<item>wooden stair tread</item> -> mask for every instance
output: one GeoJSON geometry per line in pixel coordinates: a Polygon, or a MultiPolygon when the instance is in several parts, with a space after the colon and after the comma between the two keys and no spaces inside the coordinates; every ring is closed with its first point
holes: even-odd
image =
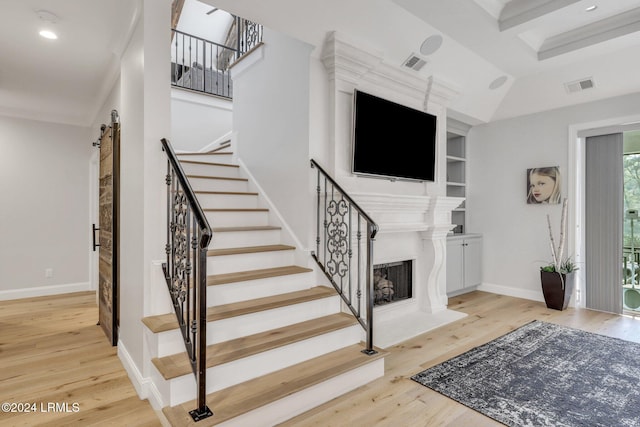
{"type": "Polygon", "coordinates": [[[207,395],[207,405],[214,412],[213,416],[195,423],[188,412],[197,406],[195,401],[189,401],[179,405],[164,408],[163,412],[172,425],[206,427],[218,424],[313,386],[382,358],[387,354],[384,350],[379,349],[377,354],[368,356],[360,352],[365,346],[356,344],[246,382],[207,395]]]}
{"type": "Polygon", "coordinates": [[[266,212],[269,210],[266,208],[206,208],[202,211],[209,212],[266,212]]]}
{"type": "MultiPolygon", "coordinates": [[[[220,305],[207,308],[207,321],[209,322],[272,309],[329,297],[336,295],[335,291],[331,288],[323,286],[318,286],[309,289],[261,298],[220,305]]],[[[148,316],[142,319],[143,323],[154,333],[164,332],[178,328],[178,323],[174,313],[167,313],[162,315],[148,316]]]]}
{"type": "Polygon", "coordinates": [[[292,266],[288,266],[244,271],[238,272],[213,275],[208,276],[206,284],[210,286],[231,283],[267,278],[303,273],[313,271],[310,269],[293,265],[292,266]]]}
{"type": "Polygon", "coordinates": [[[187,178],[209,179],[214,180],[224,180],[239,181],[243,181],[248,182],[248,178],[242,178],[222,177],[217,176],[199,175],[187,175],[187,178]]]}
{"type": "Polygon", "coordinates": [[[334,289],[324,286],[317,286],[309,289],[243,301],[215,306],[207,308],[207,321],[219,320],[273,309],[297,304],[325,298],[337,295],[334,289]]]}
{"type": "Polygon", "coordinates": [[[232,152],[186,152],[184,153],[176,153],[178,157],[183,156],[197,156],[216,155],[231,155],[234,153],[232,152]]]}
{"type": "Polygon", "coordinates": [[[199,194],[220,195],[233,195],[252,196],[256,196],[260,194],[256,192],[243,192],[221,191],[194,191],[194,193],[199,194]]]}
{"type": "Polygon", "coordinates": [[[278,244],[274,245],[270,245],[256,246],[247,247],[227,248],[208,250],[207,252],[207,256],[220,256],[241,254],[254,253],[269,252],[290,250],[294,250],[296,248],[294,246],[278,244]]]}
{"type": "MultiPolygon", "coordinates": [[[[206,367],[209,368],[254,355],[280,347],[358,324],[357,320],[352,316],[344,313],[338,313],[322,317],[228,341],[214,344],[207,346],[207,360],[206,367]]],[[[153,363],[166,380],[193,373],[187,352],[153,359],[153,363]]]]}
{"type": "Polygon", "coordinates": [[[224,232],[253,231],[262,231],[277,230],[281,230],[281,227],[273,226],[233,226],[231,227],[213,227],[212,230],[214,232],[224,232]]]}
{"type": "Polygon", "coordinates": [[[226,167],[239,168],[239,165],[229,164],[211,162],[199,161],[183,160],[179,161],[182,163],[191,164],[205,165],[212,166],[219,166],[226,167]]]}
{"type": "Polygon", "coordinates": [[[220,143],[220,145],[216,148],[209,151],[208,153],[211,154],[218,152],[226,148],[228,148],[231,146],[230,141],[225,141],[227,142],[220,143]]]}

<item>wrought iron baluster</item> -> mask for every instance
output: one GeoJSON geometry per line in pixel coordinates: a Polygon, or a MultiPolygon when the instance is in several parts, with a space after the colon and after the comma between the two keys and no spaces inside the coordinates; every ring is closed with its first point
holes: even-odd
{"type": "MultiPolygon", "coordinates": [[[[361,229],[361,216],[362,215],[358,214],[357,230],[358,252],[357,262],[358,266],[357,265],[358,271],[358,276],[356,294],[359,302],[359,298],[361,291],[361,281],[362,283],[361,274],[362,269],[361,264],[361,240],[362,236],[361,229]]],[[[357,316],[360,316],[360,303],[356,307],[357,316]]]]}
{"type": "Polygon", "coordinates": [[[317,174],[317,188],[316,186],[317,197],[316,230],[316,256],[320,257],[320,196],[321,189],[320,184],[320,172],[318,169],[317,174]]]}
{"type": "MultiPolygon", "coordinates": [[[[187,206],[187,211],[185,223],[186,230],[185,231],[186,252],[185,269],[185,290],[184,288],[186,305],[185,322],[185,327],[188,328],[190,327],[192,311],[191,294],[191,250],[193,246],[191,231],[192,229],[192,221],[196,221],[194,217],[192,220],[191,208],[187,206]]],[[[189,337],[189,334],[186,334],[188,342],[192,347],[196,337],[189,337]]],[[[189,355],[192,359],[194,354],[192,350],[189,355]]]]}
{"type": "Polygon", "coordinates": [[[328,228],[327,219],[327,179],[325,176],[324,183],[324,210],[323,208],[324,216],[323,226],[324,230],[324,254],[323,261],[326,267],[327,263],[327,226],[328,228]]]}
{"type": "Polygon", "coordinates": [[[351,237],[352,239],[352,206],[350,203],[348,206],[348,243],[347,247],[348,251],[348,294],[352,296],[352,281],[351,260],[353,255],[351,237]]]}
{"type": "Polygon", "coordinates": [[[366,349],[362,351],[367,354],[376,354],[373,344],[373,300],[374,296],[373,273],[373,241],[378,229],[377,225],[315,161],[311,159],[311,168],[317,168],[316,185],[316,250],[312,255],[343,301],[365,330],[366,334],[366,349]],[[354,219],[356,223],[355,246],[352,241],[353,235],[354,219]],[[366,254],[363,253],[362,237],[366,238],[366,254]],[[353,256],[355,256],[356,271],[352,272],[353,256]],[[324,233],[320,237],[320,224],[322,220],[324,233]],[[321,205],[321,197],[324,197],[323,209],[321,205]],[[367,236],[362,235],[364,225],[367,236]]]}
{"type": "Polygon", "coordinates": [[[188,64],[190,77],[190,88],[194,90],[193,84],[194,80],[198,80],[196,75],[194,79],[194,70],[192,58],[192,43],[193,37],[189,37],[189,60],[188,64]]]}
{"type": "MultiPolygon", "coordinates": [[[[185,56],[185,38],[183,34],[181,38],[182,42],[182,74],[183,86],[186,77],[185,56]]],[[[189,73],[190,75],[190,71],[189,69],[189,73]]]]}
{"type": "MultiPolygon", "coordinates": [[[[367,274],[366,281],[368,289],[367,293],[368,297],[366,301],[367,305],[367,318],[372,320],[373,316],[374,296],[373,271],[373,244],[374,238],[377,232],[377,225],[368,223],[367,246],[367,274]]],[[[366,333],[366,338],[367,348],[363,352],[367,354],[375,354],[376,352],[373,347],[373,326],[372,322],[367,322],[366,333]]]]}
{"type": "MultiPolygon", "coordinates": [[[[166,216],[167,223],[166,230],[166,243],[165,247],[166,257],[166,264],[167,268],[171,269],[170,257],[172,250],[170,237],[171,223],[171,191],[172,173],[171,166],[169,161],[167,161],[167,172],[165,180],[167,187],[167,198],[166,209],[167,207],[166,216]]],[[[165,272],[165,280],[167,276],[167,272],[165,272]]]]}
{"type": "Polygon", "coordinates": [[[174,42],[175,50],[175,55],[176,61],[174,71],[174,81],[176,85],[178,81],[178,37],[174,35],[175,37],[175,44],[174,42]]]}

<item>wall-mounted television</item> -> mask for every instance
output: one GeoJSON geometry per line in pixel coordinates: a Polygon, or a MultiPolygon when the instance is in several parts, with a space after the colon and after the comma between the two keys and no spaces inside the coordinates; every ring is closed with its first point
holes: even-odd
{"type": "Polygon", "coordinates": [[[435,181],[436,142],[437,138],[437,120],[436,116],[356,90],[354,94],[353,135],[353,155],[352,170],[353,174],[393,179],[428,181],[435,181]]]}

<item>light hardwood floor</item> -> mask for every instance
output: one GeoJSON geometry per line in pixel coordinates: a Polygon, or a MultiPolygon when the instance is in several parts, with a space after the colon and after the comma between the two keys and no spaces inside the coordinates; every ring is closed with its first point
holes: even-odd
{"type": "MultiPolygon", "coordinates": [[[[0,426],[156,426],[161,424],[148,402],[138,398],[116,354],[116,349],[109,345],[101,330],[96,326],[97,310],[93,292],[59,296],[0,302],[0,402],[38,403],[59,402],[80,405],[77,413],[42,412],[22,414],[0,412],[0,426]]],[[[385,361],[385,376],[367,385],[284,423],[285,427],[300,426],[394,426],[500,426],[502,425],[410,380],[411,376],[424,369],[491,340],[535,319],[561,324],[628,340],[640,342],[640,319],[613,315],[594,311],[569,309],[563,312],[546,309],[542,303],[479,292],[474,292],[450,299],[450,308],[467,313],[467,317],[451,324],[392,347],[385,361]]]]}
{"type": "Polygon", "coordinates": [[[116,348],[111,346],[100,327],[96,325],[98,317],[95,292],[85,292],[58,296],[9,301],[0,301],[0,402],[36,404],[36,412],[22,413],[0,412],[0,426],[160,426],[160,421],[148,401],[139,399],[116,353],[116,348]],[[66,404],[60,413],[48,407],[49,402],[53,403],[66,404]]]}
{"type": "Polygon", "coordinates": [[[547,309],[543,303],[479,292],[474,292],[450,299],[448,308],[467,313],[468,317],[387,349],[390,353],[385,360],[385,376],[365,386],[284,423],[280,427],[331,426],[370,426],[383,427],[452,426],[496,427],[502,425],[411,380],[411,376],[425,369],[500,336],[535,319],[564,325],[633,341],[640,342],[640,319],[618,316],[595,311],[569,309],[563,312],[547,309]]]}

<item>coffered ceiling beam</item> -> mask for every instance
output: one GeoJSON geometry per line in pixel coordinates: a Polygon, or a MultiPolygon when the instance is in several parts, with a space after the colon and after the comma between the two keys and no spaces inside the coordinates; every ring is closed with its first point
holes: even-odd
{"type": "Polygon", "coordinates": [[[636,8],[619,14],[552,37],[545,40],[538,51],[537,56],[540,61],[593,45],[625,35],[640,31],[640,8],[636,8]]]}
{"type": "Polygon", "coordinates": [[[555,11],[575,3],[581,0],[510,0],[504,7],[501,12],[498,22],[500,31],[504,31],[511,28],[518,26],[555,11]]]}

